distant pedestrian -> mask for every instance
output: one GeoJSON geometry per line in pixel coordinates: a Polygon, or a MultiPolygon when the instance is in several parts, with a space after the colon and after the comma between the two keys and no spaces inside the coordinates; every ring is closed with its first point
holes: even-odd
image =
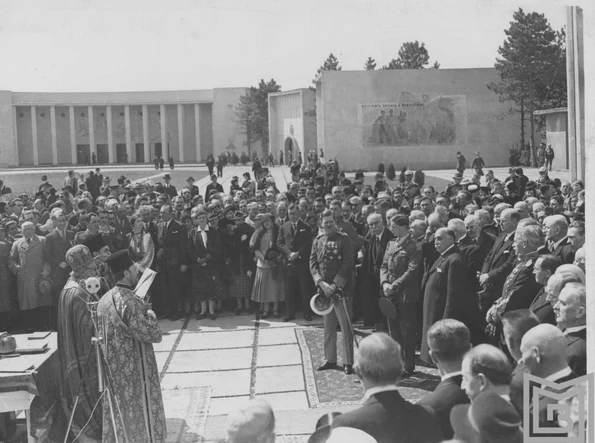
{"type": "Polygon", "coordinates": [[[552,166],[555,153],[550,143],[545,151],[545,157],[546,161],[545,165],[547,170],[552,171],[552,166]]]}
{"type": "Polygon", "coordinates": [[[174,170],[174,161],[173,156],[170,156],[169,159],[169,164],[170,170],[174,170]]]}
{"type": "Polygon", "coordinates": [[[220,155],[217,160],[216,165],[217,173],[217,177],[223,178],[223,169],[225,162],[223,155],[220,155]]]}
{"type": "Polygon", "coordinates": [[[456,170],[462,174],[466,168],[466,160],[465,158],[459,150],[456,154],[457,162],[457,166],[456,170]]]}
{"type": "Polygon", "coordinates": [[[97,158],[95,152],[93,152],[92,155],[92,164],[95,165],[97,164],[97,158]]]}
{"type": "Polygon", "coordinates": [[[159,159],[156,155],[153,162],[154,164],[155,170],[159,170],[159,159]]]}
{"type": "Polygon", "coordinates": [[[206,161],[206,165],[208,169],[209,173],[209,175],[213,175],[213,172],[215,164],[215,160],[212,154],[209,154],[206,161]]]}
{"type": "Polygon", "coordinates": [[[262,164],[259,160],[258,157],[255,157],[254,160],[252,167],[252,170],[257,181],[260,180],[262,172],[262,164]]]}
{"type": "Polygon", "coordinates": [[[282,151],[279,154],[279,162],[280,166],[283,166],[284,164],[284,155],[282,151]]]}
{"type": "Polygon", "coordinates": [[[164,167],[165,162],[162,156],[160,156],[159,159],[159,167],[161,171],[165,168],[164,167]]]}
{"type": "Polygon", "coordinates": [[[484,175],[483,170],[484,166],[485,168],[485,163],[481,156],[479,152],[476,152],[476,157],[473,159],[472,164],[472,169],[474,169],[476,174],[480,177],[484,175]]]}
{"type": "Polygon", "coordinates": [[[268,154],[269,166],[274,166],[274,157],[272,153],[272,152],[268,154]]]}

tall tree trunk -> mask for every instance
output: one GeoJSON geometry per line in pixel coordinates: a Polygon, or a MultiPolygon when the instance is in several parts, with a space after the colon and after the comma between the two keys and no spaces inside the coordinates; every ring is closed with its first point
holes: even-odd
{"type": "Polygon", "coordinates": [[[521,99],[520,106],[521,126],[521,135],[520,133],[521,141],[521,152],[523,148],[524,150],[525,142],[525,111],[524,96],[522,96],[521,99]]]}
{"type": "Polygon", "coordinates": [[[533,91],[533,87],[530,87],[529,109],[530,129],[531,133],[530,134],[530,154],[532,165],[533,167],[537,167],[537,159],[535,147],[535,129],[534,112],[533,91]]]}

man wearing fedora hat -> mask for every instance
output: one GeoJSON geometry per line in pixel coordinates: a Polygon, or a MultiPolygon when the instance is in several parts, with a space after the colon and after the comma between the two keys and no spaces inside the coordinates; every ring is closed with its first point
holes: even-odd
{"type": "Polygon", "coordinates": [[[214,190],[220,193],[224,192],[222,185],[217,182],[217,176],[213,173],[210,178],[212,182],[208,184],[206,188],[205,195],[205,202],[208,202],[212,191],[214,190]]]}
{"type": "Polygon", "coordinates": [[[165,174],[163,177],[165,184],[163,187],[164,188],[163,193],[167,194],[171,198],[173,198],[177,196],[177,192],[176,187],[171,184],[171,178],[170,174],[165,174]]]}
{"type": "Polygon", "coordinates": [[[191,176],[187,178],[186,181],[188,184],[188,188],[191,192],[191,196],[194,197],[198,195],[199,195],[199,190],[198,186],[194,185],[195,181],[194,177],[191,176]]]}

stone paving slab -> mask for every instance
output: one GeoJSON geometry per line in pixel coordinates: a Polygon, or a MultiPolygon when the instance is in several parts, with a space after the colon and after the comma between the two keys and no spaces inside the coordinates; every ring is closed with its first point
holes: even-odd
{"type": "Polygon", "coordinates": [[[240,349],[229,349],[198,351],[176,351],[167,369],[167,373],[184,372],[213,371],[243,369],[249,369],[251,365],[252,354],[253,352],[252,348],[244,348],[240,349]]]}
{"type": "Polygon", "coordinates": [[[166,373],[161,383],[162,389],[167,389],[186,388],[196,386],[208,386],[212,389],[211,398],[247,395],[250,395],[250,385],[251,373],[250,369],[244,369],[242,370],[221,371],[207,372],[179,373],[166,373]]]}
{"type": "Polygon", "coordinates": [[[166,443],[200,443],[203,435],[206,422],[210,399],[210,387],[199,386],[190,388],[173,390],[163,390],[162,393],[166,419],[167,432],[166,443]]]}
{"type": "Polygon", "coordinates": [[[309,406],[306,394],[303,392],[274,393],[257,395],[256,398],[261,398],[267,401],[275,412],[279,411],[298,410],[308,409],[309,406]]]}
{"type": "Polygon", "coordinates": [[[185,320],[186,319],[182,319],[175,321],[165,319],[163,320],[159,320],[159,324],[162,331],[162,333],[166,333],[173,334],[181,332],[182,331],[185,320]]]}
{"type": "Polygon", "coordinates": [[[301,365],[289,366],[263,368],[256,368],[256,378],[255,391],[256,395],[279,392],[298,391],[305,391],[305,386],[303,373],[301,365]]]}
{"type": "Polygon", "coordinates": [[[231,348],[250,348],[253,346],[255,333],[254,330],[234,330],[230,331],[226,331],[207,333],[197,335],[192,333],[184,333],[178,345],[177,349],[181,351],[188,350],[222,349],[231,348]]]}
{"type": "Polygon", "coordinates": [[[159,353],[155,353],[156,360],[158,369],[161,374],[162,370],[163,372],[164,366],[169,356],[169,353],[161,352],[159,353]]]}
{"type": "MultiPolygon", "coordinates": [[[[212,398],[210,403],[209,410],[209,416],[222,415],[226,417],[228,414],[237,409],[239,404],[248,400],[249,400],[250,396],[246,394],[245,396],[227,397],[212,398]]],[[[222,428],[225,430],[225,427],[222,428]]]]}
{"type": "Polygon", "coordinates": [[[284,345],[259,347],[257,351],[257,367],[281,366],[288,365],[298,365],[302,363],[300,350],[296,343],[291,345],[284,345]]]}
{"type": "Polygon", "coordinates": [[[275,345],[286,344],[293,344],[298,342],[296,337],[294,328],[275,328],[273,329],[260,329],[259,331],[258,342],[259,346],[275,345]]]}
{"type": "Polygon", "coordinates": [[[178,338],[180,334],[179,332],[172,332],[170,333],[163,333],[162,337],[162,341],[159,343],[154,343],[153,348],[155,352],[171,352],[175,343],[178,338]]]}

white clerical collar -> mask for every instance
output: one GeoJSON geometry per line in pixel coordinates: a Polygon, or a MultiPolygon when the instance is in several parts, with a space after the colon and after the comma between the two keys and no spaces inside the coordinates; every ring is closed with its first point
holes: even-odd
{"type": "Polygon", "coordinates": [[[563,334],[569,334],[574,332],[578,332],[582,330],[586,329],[586,325],[581,325],[583,326],[578,326],[566,328],[563,332],[565,333],[563,334]]]}
{"type": "Polygon", "coordinates": [[[567,366],[561,370],[554,373],[546,377],[545,376],[545,380],[550,381],[555,381],[567,376],[571,374],[572,372],[571,367],[567,366]]]}
{"type": "Polygon", "coordinates": [[[509,395],[510,394],[503,394],[501,395],[500,396],[500,397],[509,402],[510,403],[511,403],[511,399],[509,395]]]}
{"type": "Polygon", "coordinates": [[[505,240],[508,241],[511,237],[512,236],[515,234],[516,230],[506,235],[505,240]]]}
{"type": "Polygon", "coordinates": [[[382,386],[379,386],[371,388],[367,390],[366,391],[362,399],[363,402],[366,402],[370,397],[379,393],[393,391],[398,391],[398,387],[395,385],[386,385],[382,386]]]}
{"type": "Polygon", "coordinates": [[[462,375],[462,372],[460,371],[457,371],[442,375],[441,378],[442,381],[452,378],[456,377],[457,376],[462,375]]]}
{"type": "Polygon", "coordinates": [[[549,250],[553,250],[557,248],[567,237],[568,236],[564,236],[563,238],[556,242],[551,245],[551,249],[549,250]]]}

